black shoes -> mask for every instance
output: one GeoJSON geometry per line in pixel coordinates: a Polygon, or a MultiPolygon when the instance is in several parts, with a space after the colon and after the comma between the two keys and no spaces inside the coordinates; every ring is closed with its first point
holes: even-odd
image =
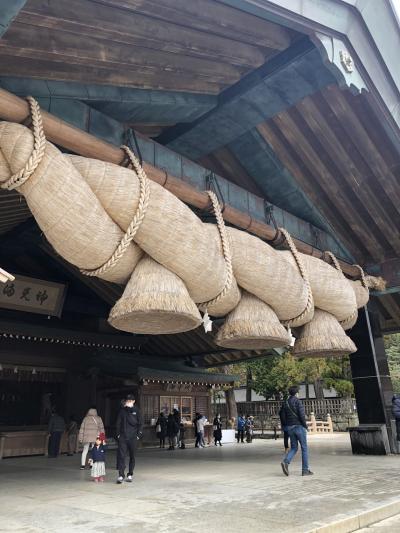
{"type": "Polygon", "coordinates": [[[281,465],[283,473],[287,476],[289,476],[289,465],[287,463],[283,462],[282,461],[281,465]]]}
{"type": "Polygon", "coordinates": [[[308,471],[303,471],[302,474],[302,476],[310,476],[315,474],[310,470],[306,470],[308,471]]]}

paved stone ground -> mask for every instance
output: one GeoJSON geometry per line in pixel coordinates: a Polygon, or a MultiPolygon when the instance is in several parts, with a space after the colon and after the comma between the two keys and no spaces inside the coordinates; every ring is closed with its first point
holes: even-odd
{"type": "MultiPolygon", "coordinates": [[[[135,482],[131,484],[115,485],[114,452],[108,452],[106,483],[99,485],[90,482],[89,471],[80,471],[78,456],[53,459],[39,457],[6,459],[0,462],[0,531],[32,533],[55,532],[110,532],[114,533],[130,531],[172,533],[186,533],[204,530],[232,533],[246,531],[269,533],[303,533],[322,525],[400,499],[400,456],[381,457],[351,456],[348,434],[310,436],[311,466],[316,476],[305,478],[300,476],[300,457],[292,464],[290,478],[283,477],[280,466],[282,441],[256,441],[251,444],[232,444],[217,448],[174,450],[147,449],[138,452],[135,482]]],[[[385,529],[376,529],[380,533],[385,529]]]]}

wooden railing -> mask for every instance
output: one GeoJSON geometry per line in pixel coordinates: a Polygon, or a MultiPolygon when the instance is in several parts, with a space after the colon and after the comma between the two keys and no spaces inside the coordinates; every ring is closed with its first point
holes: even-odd
{"type": "MultiPolygon", "coordinates": [[[[328,414],[332,416],[341,415],[351,415],[355,413],[355,403],[354,399],[335,398],[330,399],[316,400],[317,399],[302,400],[307,417],[311,417],[311,413],[314,413],[317,419],[326,418],[328,414]]],[[[279,416],[279,411],[283,401],[259,401],[257,402],[237,402],[238,413],[244,415],[248,414],[256,417],[265,418],[273,418],[279,416]]],[[[226,415],[226,404],[213,404],[214,413],[219,412],[224,418],[226,415]]]]}

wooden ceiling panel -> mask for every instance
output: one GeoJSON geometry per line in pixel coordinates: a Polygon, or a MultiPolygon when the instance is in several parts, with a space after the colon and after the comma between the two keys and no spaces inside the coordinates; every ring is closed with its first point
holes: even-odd
{"type": "Polygon", "coordinates": [[[309,97],[300,102],[290,113],[304,131],[305,135],[318,154],[321,162],[335,178],[341,192],[348,200],[352,207],[360,216],[364,220],[369,232],[373,234],[378,242],[383,240],[382,247],[392,246],[396,253],[400,255],[400,241],[398,228],[386,210],[386,204],[381,202],[369,186],[362,162],[358,166],[353,158],[357,153],[346,140],[344,134],[339,137],[335,135],[327,121],[313,102],[313,98],[309,97]]]}
{"type": "Polygon", "coordinates": [[[82,83],[99,83],[105,85],[113,85],[121,87],[132,87],[146,89],[154,89],[178,91],[183,90],[195,93],[217,94],[220,90],[220,85],[196,78],[179,74],[179,83],[176,77],[150,72],[129,71],[122,69],[117,65],[114,69],[88,65],[75,64],[22,57],[17,57],[13,55],[5,55],[0,53],[0,71],[3,76],[28,77],[34,79],[41,79],[63,81],[74,81],[82,83]]]}
{"type": "Polygon", "coordinates": [[[285,137],[272,120],[259,125],[257,129],[260,134],[272,147],[277,156],[285,167],[286,167],[313,203],[319,208],[339,237],[353,256],[361,263],[364,256],[369,251],[364,247],[364,243],[355,236],[350,235],[351,231],[341,213],[336,211],[332,197],[319,181],[318,175],[314,175],[294,151],[291,145],[287,143],[285,137]]]}
{"type": "Polygon", "coordinates": [[[289,113],[284,112],[279,114],[272,119],[276,126],[278,127],[299,157],[310,170],[314,176],[318,176],[318,179],[331,198],[331,203],[341,211],[342,216],[346,221],[350,228],[352,233],[358,236],[363,242],[369,253],[375,260],[379,260],[384,254],[384,250],[379,243],[370,232],[369,228],[356,208],[347,195],[347,192],[342,189],[338,183],[335,175],[324,163],[321,159],[321,153],[315,147],[310,144],[310,140],[298,126],[289,113]]]}
{"type": "Polygon", "coordinates": [[[130,45],[111,42],[105,39],[91,36],[82,36],[78,33],[66,32],[15,22],[0,41],[0,53],[35,59],[41,59],[60,62],[67,64],[88,65],[112,70],[118,68],[130,71],[137,72],[138,76],[148,73],[152,73],[157,76],[178,74],[208,81],[212,83],[234,83],[240,76],[240,72],[237,67],[229,64],[220,64],[204,58],[191,58],[187,56],[140,48],[130,45]]]}
{"type": "Polygon", "coordinates": [[[214,0],[100,0],[102,4],[113,6],[123,7],[129,10],[166,21],[175,23],[187,27],[229,38],[234,34],[237,41],[243,42],[262,47],[280,50],[286,49],[290,43],[290,37],[287,30],[277,25],[239,10],[233,9],[214,0]]]}
{"type": "Polygon", "coordinates": [[[340,238],[358,260],[377,262],[400,255],[400,173],[400,157],[369,104],[366,95],[354,95],[335,86],[331,86],[305,98],[293,107],[278,114],[269,121],[258,126],[258,131],[272,147],[280,159],[310,198],[321,210],[340,238]]]}
{"type": "Polygon", "coordinates": [[[290,45],[290,33],[280,26],[211,0],[128,0],[122,1],[104,0],[28,0],[0,43],[0,65],[3,75],[24,76],[54,80],[87,82],[145,88],[217,94],[223,89],[234,84],[250,71],[265,63],[268,58],[290,45]]]}

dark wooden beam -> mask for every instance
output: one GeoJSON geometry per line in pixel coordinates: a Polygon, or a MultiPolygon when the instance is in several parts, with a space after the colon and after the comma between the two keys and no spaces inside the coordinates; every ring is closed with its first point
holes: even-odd
{"type": "Polygon", "coordinates": [[[221,146],[225,146],[244,133],[283,109],[286,109],[307,95],[315,92],[322,87],[335,82],[335,79],[322,62],[319,54],[310,41],[305,38],[294,43],[287,49],[281,52],[247,75],[234,85],[224,90],[219,97],[217,106],[190,124],[180,124],[161,134],[159,141],[189,158],[196,160],[203,155],[209,154],[221,146]],[[313,70],[312,81],[305,73],[313,70]],[[276,93],[276,86],[280,87],[279,94],[276,93]]]}

